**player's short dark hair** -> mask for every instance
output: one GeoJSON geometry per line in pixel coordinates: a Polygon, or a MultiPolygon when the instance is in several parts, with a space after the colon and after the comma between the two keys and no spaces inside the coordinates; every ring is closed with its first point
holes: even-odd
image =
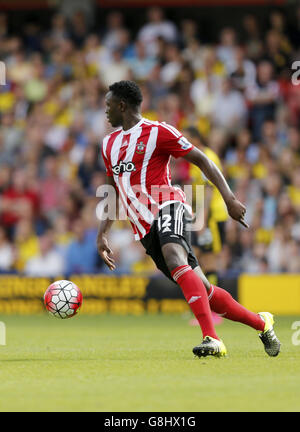
{"type": "Polygon", "coordinates": [[[207,144],[206,140],[205,138],[195,126],[189,126],[185,128],[185,131],[194,138],[198,139],[202,144],[206,146],[207,144]]]}
{"type": "Polygon", "coordinates": [[[139,87],[134,81],[126,80],[121,80],[123,81],[116,82],[113,84],[109,86],[109,89],[113,94],[115,96],[134,107],[135,108],[139,107],[143,99],[141,91],[139,87]]]}

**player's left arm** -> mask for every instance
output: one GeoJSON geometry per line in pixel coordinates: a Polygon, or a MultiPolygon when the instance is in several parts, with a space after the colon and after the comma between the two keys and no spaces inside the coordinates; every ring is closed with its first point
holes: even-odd
{"type": "Polygon", "coordinates": [[[242,225],[248,228],[249,226],[244,219],[246,211],[245,207],[235,196],[231,190],[224,177],[222,173],[213,161],[208,158],[202,151],[195,147],[194,146],[190,152],[183,156],[185,160],[199,167],[206,177],[217,187],[221,194],[227,207],[228,212],[231,217],[235,220],[239,221],[242,225]]]}

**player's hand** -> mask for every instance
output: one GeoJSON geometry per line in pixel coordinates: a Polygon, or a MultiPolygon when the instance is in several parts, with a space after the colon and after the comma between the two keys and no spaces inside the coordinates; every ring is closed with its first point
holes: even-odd
{"type": "Polygon", "coordinates": [[[97,246],[99,254],[105,263],[111,271],[115,270],[116,266],[115,267],[115,262],[112,256],[113,252],[108,245],[108,243],[106,237],[99,235],[97,239],[97,246]]]}
{"type": "Polygon", "coordinates": [[[231,217],[235,220],[241,223],[244,227],[249,228],[249,226],[245,220],[246,207],[239,201],[235,198],[230,199],[227,203],[226,202],[228,212],[231,217]]]}

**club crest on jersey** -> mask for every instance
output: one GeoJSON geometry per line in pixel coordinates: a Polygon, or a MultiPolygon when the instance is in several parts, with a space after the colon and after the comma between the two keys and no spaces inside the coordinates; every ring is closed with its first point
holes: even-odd
{"type": "Polygon", "coordinates": [[[142,142],[138,143],[137,142],[136,149],[136,153],[141,154],[143,154],[145,151],[145,144],[142,142]]]}
{"type": "Polygon", "coordinates": [[[121,160],[118,164],[112,167],[112,170],[115,175],[119,175],[121,173],[127,172],[131,172],[136,170],[135,164],[132,162],[124,162],[121,160]]]}

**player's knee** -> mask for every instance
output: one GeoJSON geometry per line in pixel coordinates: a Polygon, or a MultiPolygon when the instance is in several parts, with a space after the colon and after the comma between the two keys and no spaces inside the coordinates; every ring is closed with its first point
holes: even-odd
{"type": "Polygon", "coordinates": [[[187,255],[187,254],[183,248],[183,247],[177,244],[169,243],[171,244],[167,244],[162,247],[162,252],[167,266],[170,272],[174,270],[176,268],[180,266],[188,264],[187,255]]]}

